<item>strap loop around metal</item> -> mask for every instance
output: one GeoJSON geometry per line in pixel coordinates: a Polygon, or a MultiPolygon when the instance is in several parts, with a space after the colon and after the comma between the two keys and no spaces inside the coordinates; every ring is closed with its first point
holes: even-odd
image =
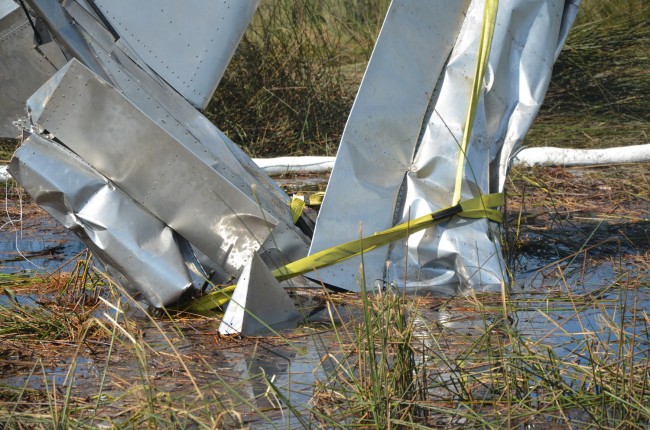
{"type": "Polygon", "coordinates": [[[457,205],[440,210],[376,233],[371,236],[332,247],[291,263],[272,272],[280,282],[321,268],[330,266],[339,262],[407,237],[415,232],[420,231],[455,215],[468,218],[487,218],[496,222],[502,222],[502,213],[494,209],[502,205],[504,200],[502,193],[485,195],[464,201],[457,205]]]}
{"type": "MultiPolygon", "coordinates": [[[[412,234],[432,226],[439,222],[449,219],[455,216],[474,219],[485,218],[495,222],[502,222],[503,214],[496,208],[504,204],[504,193],[497,193],[484,195],[464,201],[454,206],[440,210],[395,226],[368,237],[338,245],[303,258],[273,271],[273,275],[279,282],[326,267],[407,237],[412,234]]],[[[185,310],[196,312],[204,312],[222,306],[227,303],[236,286],[232,285],[222,289],[216,290],[194,300],[185,310]]]]}

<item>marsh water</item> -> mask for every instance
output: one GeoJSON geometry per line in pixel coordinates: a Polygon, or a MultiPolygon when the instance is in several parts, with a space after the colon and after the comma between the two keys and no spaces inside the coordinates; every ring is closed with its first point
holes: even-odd
{"type": "MultiPolygon", "coordinates": [[[[306,317],[272,335],[249,338],[222,337],[217,334],[219,318],[169,318],[149,315],[136,303],[120,300],[121,311],[102,305],[92,314],[110,328],[112,319],[132,328],[132,338],[123,338],[118,342],[102,336],[84,342],[35,340],[29,348],[17,349],[8,344],[0,347],[0,385],[37,391],[69,390],[73,397],[104,405],[99,414],[119,422],[121,413],[134,407],[132,397],[136,391],[168,393],[170,402],[193,411],[217,402],[225,410],[236,410],[240,415],[231,419],[257,427],[289,427],[305,425],[302,413],[314,404],[315,388],[335,366],[336,354],[344,344],[352,342],[361,312],[353,299],[331,299],[325,291],[297,292],[296,298],[306,317]]],[[[608,346],[607,354],[624,347],[626,338],[633,338],[634,357],[648,360],[650,341],[647,313],[650,309],[650,220],[647,215],[650,203],[643,199],[632,201],[634,217],[590,213],[589,207],[550,215],[521,205],[508,208],[510,224],[525,218],[516,229],[509,227],[506,239],[511,241],[509,260],[513,281],[508,288],[508,322],[533,345],[547,345],[560,359],[569,358],[579,364],[590,358],[583,353],[586,347],[608,346]]],[[[5,199],[5,219],[0,234],[0,270],[4,273],[32,275],[69,270],[85,246],[31,203],[5,199]]],[[[487,312],[478,312],[473,298],[424,297],[416,315],[415,336],[421,343],[447,349],[446,354],[465,351],[467,345],[457,340],[480,337],[491,325],[490,314],[500,315],[503,304],[501,294],[476,297],[487,312]]],[[[295,177],[283,179],[282,185],[289,193],[324,189],[325,177],[295,177]]],[[[9,306],[13,300],[36,306],[43,302],[42,293],[31,291],[1,297],[0,306],[9,306]]],[[[582,173],[577,169],[572,175],[579,177],[582,173]]]]}

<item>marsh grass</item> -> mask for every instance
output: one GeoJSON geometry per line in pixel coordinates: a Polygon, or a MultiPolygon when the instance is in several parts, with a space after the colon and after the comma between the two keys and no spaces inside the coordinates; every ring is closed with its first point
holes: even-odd
{"type": "MultiPolygon", "coordinates": [[[[365,313],[353,330],[339,332],[339,347],[330,349],[330,372],[315,386],[314,406],[321,414],[335,420],[341,427],[406,428],[442,427],[449,428],[494,428],[515,427],[546,422],[569,427],[643,428],[650,423],[649,391],[648,317],[645,309],[628,303],[623,297],[638,289],[639,285],[622,283],[610,288],[618,293],[618,299],[605,300],[598,294],[575,294],[568,284],[563,294],[513,294],[505,302],[500,295],[485,295],[451,299],[445,302],[386,294],[360,300],[365,313]],[[530,315],[552,321],[550,332],[537,333],[528,329],[530,315]],[[426,309],[431,306],[458,317],[442,321],[428,319],[426,309]],[[586,317],[587,309],[600,315],[594,320],[586,317]],[[407,322],[400,324],[400,315],[407,314],[407,322]],[[456,324],[464,318],[474,324],[456,324]]],[[[332,426],[329,421],[321,421],[321,425],[332,426]]]]}
{"type": "MultiPolygon", "coordinates": [[[[94,332],[92,314],[99,304],[100,287],[107,281],[91,273],[91,255],[84,251],[83,256],[79,255],[72,271],[68,273],[60,274],[54,273],[46,277],[33,277],[28,281],[20,274],[16,276],[15,288],[4,287],[4,297],[0,311],[0,340],[9,341],[32,339],[45,341],[50,340],[54,341],[63,340],[70,341],[85,340],[87,335],[94,332]]],[[[11,275],[6,275],[5,283],[11,283],[11,275]]]]}
{"type": "Polygon", "coordinates": [[[650,424],[649,392],[650,364],[648,304],[650,232],[647,197],[650,191],[646,165],[573,169],[531,168],[514,170],[508,186],[507,222],[507,247],[515,273],[536,273],[532,280],[515,278],[512,289],[500,295],[486,294],[452,298],[414,298],[385,294],[344,299],[346,303],[363,308],[363,318],[351,329],[338,331],[338,346],[331,347],[330,358],[335,364],[315,388],[314,406],[321,414],[341,421],[341,427],[353,426],[390,427],[501,428],[552,423],[563,428],[644,428],[650,424]],[[613,281],[599,287],[587,287],[590,272],[609,267],[615,274],[613,281]],[[400,371],[392,367],[398,361],[408,362],[409,390],[400,390],[400,371]],[[386,347],[400,342],[409,338],[405,349],[386,347]],[[407,324],[400,324],[400,312],[408,316],[407,324]],[[531,270],[530,260],[545,262],[531,270]]]}
{"type": "Polygon", "coordinates": [[[647,95],[650,91],[650,29],[647,23],[650,19],[650,5],[645,1],[582,1],[578,18],[554,67],[549,89],[539,115],[525,140],[525,144],[531,146],[553,146],[581,148],[611,147],[647,143],[650,132],[650,116],[647,106],[647,95]]]}
{"type": "Polygon", "coordinates": [[[554,68],[553,76],[545,104],[549,111],[556,109],[591,114],[604,114],[620,120],[648,120],[648,109],[644,102],[645,96],[650,90],[650,79],[647,74],[650,48],[650,30],[647,25],[650,15],[650,8],[644,1],[629,1],[627,2],[586,2],[582,4],[578,18],[567,39],[566,45],[554,68]]]}
{"type": "Polygon", "coordinates": [[[0,163],[8,163],[17,147],[18,143],[18,139],[0,139],[0,163]]]}
{"type": "MultiPolygon", "coordinates": [[[[39,277],[29,282],[21,275],[2,301],[3,329],[15,328],[1,339],[1,373],[25,375],[19,384],[0,385],[0,427],[220,428],[283,427],[288,421],[292,427],[367,428],[497,428],[542,425],[577,428],[645,428],[650,422],[650,384],[648,294],[650,275],[647,197],[650,188],[645,165],[586,169],[527,168],[514,171],[508,186],[508,252],[513,254],[514,274],[527,273],[525,258],[541,255],[534,280],[516,279],[512,290],[499,294],[472,294],[456,298],[404,296],[393,291],[338,295],[319,292],[317,301],[328,307],[332,322],[304,328],[309,336],[323,336],[324,355],[313,363],[314,381],[310,387],[281,383],[272,375],[252,366],[228,371],[228,360],[215,362],[215,352],[248,348],[244,354],[280,347],[299,354],[300,331],[265,339],[221,337],[216,334],[218,319],[181,315],[150,317],[134,302],[107,293],[106,279],[89,269],[89,255],[80,256],[72,273],[39,277]],[[614,279],[598,289],[585,288],[590,270],[605,265],[613,267],[614,279]],[[295,401],[293,390],[311,391],[311,402],[295,401]],[[82,382],[90,362],[96,370],[90,385],[82,382]],[[352,319],[336,313],[345,307],[356,310],[352,319]]],[[[6,289],[12,282],[8,276],[2,283],[6,289]]]]}
{"type": "MultiPolygon", "coordinates": [[[[352,2],[329,0],[318,2],[277,0],[263,2],[235,55],[207,111],[208,116],[237,143],[254,156],[334,154],[351,106],[389,2],[385,0],[359,0],[352,2]]],[[[647,23],[650,18],[650,7],[646,1],[592,1],[582,3],[577,21],[555,66],[548,94],[537,119],[525,142],[528,146],[601,147],[645,143],[650,132],[646,96],[650,92],[650,75],[646,72],[650,66],[650,32],[647,23]]]]}
{"type": "Polygon", "coordinates": [[[207,116],[230,137],[253,156],[324,154],[334,154],[356,91],[389,2],[385,0],[357,0],[353,1],[329,0],[317,2],[284,0],[262,2],[206,112],[207,116]]]}
{"type": "Polygon", "coordinates": [[[5,285],[0,303],[0,374],[11,374],[22,368],[28,373],[23,386],[17,387],[0,383],[0,423],[5,428],[22,428],[31,425],[60,428],[67,428],[69,424],[67,417],[71,412],[70,405],[80,400],[73,398],[72,391],[78,356],[82,349],[102,340],[103,335],[93,315],[99,304],[100,289],[108,281],[93,271],[90,254],[85,252],[75,257],[72,272],[53,273],[48,276],[33,276],[27,281],[24,275],[16,275],[16,283],[10,287],[12,275],[5,275],[3,281],[5,285]],[[62,379],[48,374],[51,367],[58,361],[70,363],[62,379]],[[40,380],[42,389],[35,389],[29,386],[33,380],[40,380]]]}
{"type": "Polygon", "coordinates": [[[648,197],[650,193],[650,178],[647,174],[649,163],[625,166],[598,166],[578,169],[548,168],[514,168],[510,173],[506,190],[508,194],[506,217],[506,255],[509,259],[509,267],[516,271],[521,257],[529,254],[568,261],[577,253],[581,255],[580,260],[587,264],[584,251],[589,249],[592,260],[607,258],[620,252],[622,246],[638,251],[637,260],[642,268],[650,239],[648,211],[648,197]]]}
{"type": "Polygon", "coordinates": [[[423,413],[418,402],[426,398],[426,389],[422,385],[426,379],[420,372],[425,369],[416,365],[417,353],[414,347],[414,332],[411,312],[415,310],[415,302],[395,291],[382,292],[372,296],[363,288],[359,299],[363,317],[358,321],[353,321],[353,330],[337,333],[337,337],[342,344],[341,350],[336,353],[332,351],[330,359],[335,364],[325,373],[326,377],[317,384],[314,393],[314,406],[321,416],[327,416],[329,421],[322,421],[322,425],[331,425],[330,419],[341,425],[389,428],[392,421],[412,421],[423,413]]]}
{"type": "MultiPolygon", "coordinates": [[[[277,387],[273,376],[252,368],[236,379],[208,357],[182,352],[188,333],[202,331],[226,350],[259,343],[260,339],[221,338],[210,331],[214,319],[184,317],[172,322],[146,316],[136,318],[128,306],[144,315],[137,303],[102,299],[102,315],[95,314],[103,346],[94,345],[100,382],[93,392],[78,393],[73,385],[85,345],[81,338],[68,339],[68,353],[73,356],[63,378],[51,378],[43,361],[34,361],[24,386],[0,387],[0,423],[9,428],[31,425],[39,427],[196,428],[283,426],[282,416],[294,416],[292,428],[307,428],[318,425],[330,428],[387,428],[466,427],[501,428],[547,423],[578,428],[597,425],[601,428],[644,428],[650,421],[650,365],[647,342],[650,326],[647,311],[631,297],[649,284],[647,278],[638,278],[634,268],[620,274],[616,282],[598,291],[576,292],[561,264],[555,266],[561,288],[548,291],[515,292],[507,295],[487,294],[450,298],[411,297],[392,291],[320,296],[330,309],[332,334],[322,361],[313,363],[317,375],[310,405],[292,403],[287,387],[277,387]],[[342,306],[357,308],[359,317],[340,323],[335,312],[342,306]],[[251,396],[249,387],[266,383],[266,393],[251,396]],[[534,319],[549,321],[544,332],[533,331],[534,319]],[[33,381],[40,381],[41,389],[30,388],[33,381]],[[588,319],[588,311],[599,315],[588,319]]],[[[275,336],[263,342],[272,345],[293,344],[295,335],[275,336]]]]}

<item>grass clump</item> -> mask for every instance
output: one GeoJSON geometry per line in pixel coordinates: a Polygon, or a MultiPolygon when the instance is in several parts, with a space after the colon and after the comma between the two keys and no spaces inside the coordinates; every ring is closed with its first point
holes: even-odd
{"type": "Polygon", "coordinates": [[[643,428],[650,423],[650,385],[650,359],[647,353],[647,315],[641,306],[632,306],[620,297],[637,291],[638,285],[623,283],[610,288],[619,299],[605,300],[594,294],[573,294],[570,287],[562,294],[547,295],[513,294],[506,301],[499,295],[471,295],[443,301],[384,294],[360,298],[361,316],[350,332],[344,328],[338,331],[338,348],[331,347],[321,364],[325,375],[314,388],[312,417],[323,425],[334,428],[440,428],[504,428],[551,423],[561,426],[612,428],[643,428]],[[540,319],[557,322],[540,332],[531,329],[540,319]],[[431,306],[446,317],[431,318],[431,306]],[[599,318],[590,317],[593,308],[598,311],[599,318]]]}
{"type": "Polygon", "coordinates": [[[375,428],[389,428],[394,422],[413,421],[423,414],[418,402],[426,397],[422,383],[427,379],[420,372],[425,369],[416,363],[416,351],[414,347],[414,337],[413,319],[409,317],[410,311],[415,311],[415,302],[400,294],[390,291],[370,296],[364,290],[361,295],[362,318],[354,323],[354,329],[348,345],[343,348],[339,357],[332,355],[331,362],[332,368],[325,372],[326,378],[316,385],[313,399],[318,417],[327,417],[327,421],[321,418],[323,425],[332,425],[331,420],[343,426],[371,426],[375,428]]]}
{"type": "Polygon", "coordinates": [[[649,120],[645,97],[650,91],[650,79],[647,72],[650,61],[650,30],[647,24],[650,19],[650,6],[644,1],[614,2],[597,2],[583,2],[576,22],[568,36],[564,49],[555,65],[546,103],[548,109],[610,115],[620,119],[649,120]]]}
{"type": "Polygon", "coordinates": [[[357,0],[352,2],[329,0],[320,2],[276,0],[262,3],[235,54],[206,113],[215,124],[253,156],[322,154],[334,154],[363,71],[388,5],[388,0],[357,0]]]}
{"type": "Polygon", "coordinates": [[[594,1],[582,2],[576,22],[568,36],[566,43],[555,65],[547,94],[539,115],[525,140],[527,146],[554,146],[580,148],[597,148],[647,143],[650,132],[650,115],[647,105],[647,96],[650,92],[650,28],[647,24],[650,20],[650,3],[642,1],[594,1]]]}
{"type": "Polygon", "coordinates": [[[0,138],[0,163],[4,163],[4,164],[8,163],[11,159],[18,145],[18,139],[4,139],[0,138]]]}
{"type": "MultiPolygon", "coordinates": [[[[88,333],[96,333],[97,328],[93,326],[92,314],[99,304],[100,287],[106,282],[92,272],[91,255],[85,251],[82,259],[79,255],[71,272],[60,274],[54,273],[47,277],[32,277],[28,283],[20,274],[16,275],[18,282],[15,289],[3,288],[4,297],[0,303],[0,338],[6,341],[27,340],[54,341],[62,340],[71,341],[84,340],[88,333]],[[17,297],[16,291],[23,293],[17,297]],[[30,295],[24,295],[28,292],[34,293],[30,295]]],[[[12,276],[5,275],[4,279],[12,276]]]]}

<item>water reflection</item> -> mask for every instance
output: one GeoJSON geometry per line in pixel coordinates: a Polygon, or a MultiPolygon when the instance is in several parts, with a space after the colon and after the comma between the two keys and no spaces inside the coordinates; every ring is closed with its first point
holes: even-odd
{"type": "MultiPolygon", "coordinates": [[[[18,205],[19,217],[9,215],[9,209],[5,208],[5,212],[2,218],[2,228],[0,228],[0,272],[9,274],[27,271],[38,271],[42,273],[49,273],[59,268],[66,262],[85,249],[85,245],[71,232],[59,224],[53,219],[32,206],[25,208],[25,216],[22,208],[18,205]]],[[[20,204],[10,203],[15,206],[20,204]]]]}

